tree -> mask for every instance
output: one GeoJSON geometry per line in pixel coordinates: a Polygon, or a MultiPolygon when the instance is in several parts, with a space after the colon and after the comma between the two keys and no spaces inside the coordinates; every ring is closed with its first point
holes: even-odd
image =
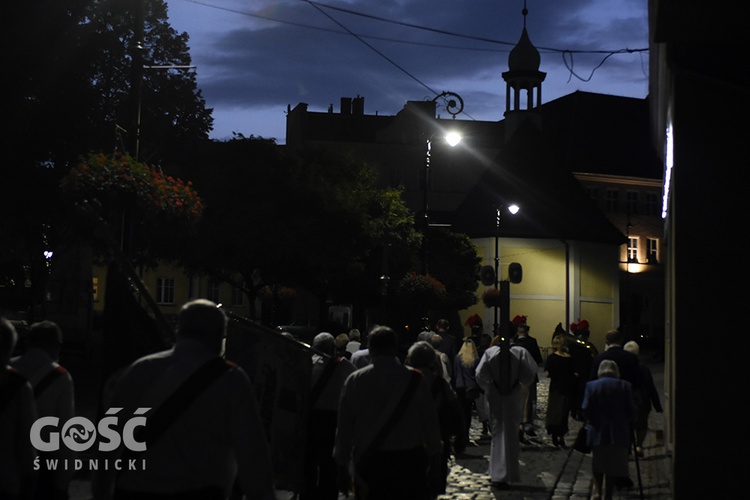
{"type": "MultiPolygon", "coordinates": [[[[133,141],[136,94],[133,87],[137,58],[150,66],[190,65],[186,34],[178,34],[168,25],[164,0],[127,1],[122,0],[29,0],[21,2],[3,2],[0,6],[0,66],[4,67],[0,135],[5,156],[0,169],[0,183],[5,190],[0,203],[0,280],[5,285],[26,289],[24,282],[31,281],[33,301],[37,302],[43,298],[47,263],[42,254],[58,243],[58,230],[67,212],[61,209],[58,184],[72,166],[91,151],[131,150],[133,141]],[[144,50],[135,52],[135,8],[144,5],[144,50]]],[[[182,140],[194,142],[206,139],[212,124],[210,113],[197,87],[194,72],[181,70],[144,70],[142,100],[143,156],[150,161],[175,158],[182,140]]]]}
{"type": "Polygon", "coordinates": [[[377,189],[373,170],[361,163],[319,150],[291,154],[272,140],[239,136],[225,143],[214,143],[199,157],[210,158],[211,168],[207,168],[204,159],[187,174],[206,201],[205,218],[201,225],[200,243],[187,263],[189,269],[206,273],[243,287],[252,301],[259,291],[269,285],[304,287],[317,295],[323,304],[326,300],[368,303],[378,299],[384,250],[389,247],[413,253],[419,240],[414,230],[413,217],[401,200],[398,192],[377,189]]]}
{"type": "Polygon", "coordinates": [[[195,73],[191,71],[161,69],[143,70],[141,66],[191,66],[186,33],[179,34],[168,25],[166,5],[163,0],[126,1],[122,0],[30,0],[25,2],[4,2],[0,10],[0,62],[8,70],[4,75],[2,131],[4,140],[17,147],[3,149],[28,165],[41,163],[64,170],[77,162],[80,156],[90,151],[113,151],[116,147],[128,149],[134,136],[136,90],[133,85],[138,74],[143,74],[141,117],[143,143],[152,145],[142,157],[152,162],[154,150],[168,158],[182,140],[206,139],[212,125],[212,119],[196,83],[195,73]],[[143,6],[143,50],[136,49],[137,11],[143,6]],[[133,62],[143,61],[139,70],[133,62]]]}
{"type": "Polygon", "coordinates": [[[476,292],[478,285],[477,278],[479,274],[481,259],[478,255],[476,249],[467,235],[454,232],[444,228],[430,228],[428,266],[432,275],[446,286],[446,297],[442,308],[458,310],[465,309],[477,303],[476,292]]]}
{"type": "Polygon", "coordinates": [[[100,0],[92,3],[89,12],[88,32],[103,50],[97,50],[93,64],[94,73],[92,80],[95,94],[102,97],[100,105],[105,132],[98,137],[103,149],[115,145],[113,141],[117,137],[116,147],[124,149],[134,156],[137,138],[140,149],[139,159],[149,162],[173,159],[183,144],[206,139],[212,127],[211,110],[205,107],[205,102],[197,85],[195,72],[188,69],[192,63],[187,44],[189,38],[187,33],[178,33],[168,24],[166,3],[162,0],[100,0]]]}

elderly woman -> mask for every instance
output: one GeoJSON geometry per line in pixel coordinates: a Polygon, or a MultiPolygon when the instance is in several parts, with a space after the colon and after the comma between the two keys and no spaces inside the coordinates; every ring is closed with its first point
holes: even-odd
{"type": "Polygon", "coordinates": [[[631,440],[631,426],[635,419],[635,407],[631,383],[620,379],[619,367],[613,360],[603,360],[598,369],[598,378],[586,384],[582,408],[587,421],[588,433],[587,440],[592,449],[592,469],[595,486],[594,500],[601,498],[603,485],[605,499],[611,499],[617,477],[628,477],[628,457],[631,440]]]}

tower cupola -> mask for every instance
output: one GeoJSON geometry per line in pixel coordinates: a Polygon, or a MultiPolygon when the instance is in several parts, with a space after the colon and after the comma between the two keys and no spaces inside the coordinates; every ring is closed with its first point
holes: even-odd
{"type": "Polygon", "coordinates": [[[524,7],[522,11],[523,19],[523,29],[519,41],[509,54],[508,63],[508,71],[503,73],[502,76],[506,83],[506,109],[505,113],[506,123],[506,137],[510,135],[515,128],[524,118],[529,117],[539,124],[540,119],[538,109],[541,104],[541,91],[542,85],[547,73],[539,71],[541,59],[540,53],[530,40],[526,26],[526,18],[528,11],[524,1],[524,7]],[[510,130],[507,128],[510,124],[510,130]]]}

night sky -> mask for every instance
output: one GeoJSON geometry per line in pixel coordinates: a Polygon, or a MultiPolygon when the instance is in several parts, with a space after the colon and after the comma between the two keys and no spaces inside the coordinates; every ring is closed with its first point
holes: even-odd
{"type": "MultiPolygon", "coordinates": [[[[505,108],[505,83],[500,75],[507,70],[508,53],[519,40],[524,24],[524,0],[377,0],[328,0],[324,3],[294,0],[167,0],[170,25],[179,32],[187,32],[198,84],[215,119],[212,139],[228,139],[234,132],[274,139],[285,144],[286,109],[306,101],[311,111],[339,110],[340,97],[364,97],[365,114],[395,115],[408,100],[429,100],[445,90],[461,95],[465,108],[459,119],[501,121],[505,108]]],[[[541,53],[541,71],[548,73],[541,90],[543,103],[579,90],[640,98],[648,96],[648,41],[647,0],[526,0],[526,25],[531,41],[541,53]]]]}

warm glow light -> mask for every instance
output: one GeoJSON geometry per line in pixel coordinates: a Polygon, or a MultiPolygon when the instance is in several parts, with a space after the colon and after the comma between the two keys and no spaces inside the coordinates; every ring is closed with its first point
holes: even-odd
{"type": "Polygon", "coordinates": [[[445,139],[449,146],[454,147],[460,143],[462,139],[462,136],[457,132],[450,132],[446,134],[445,139]]]}
{"type": "Polygon", "coordinates": [[[508,206],[508,211],[513,215],[517,214],[519,212],[520,208],[519,206],[515,204],[510,204],[512,205],[508,206]]]}

